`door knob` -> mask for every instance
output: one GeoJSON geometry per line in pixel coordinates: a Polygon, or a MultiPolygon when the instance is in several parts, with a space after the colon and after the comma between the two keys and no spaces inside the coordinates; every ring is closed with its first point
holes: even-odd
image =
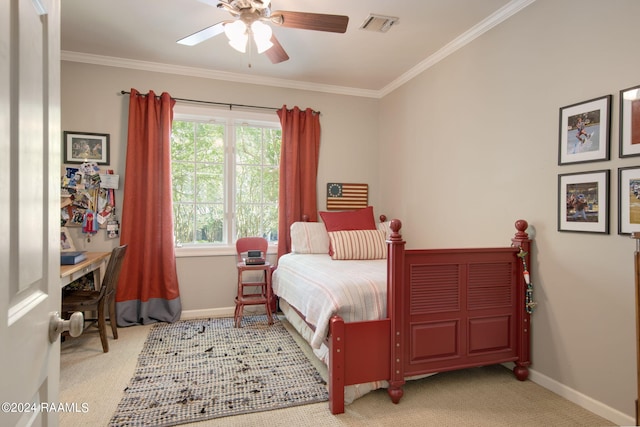
{"type": "Polygon", "coordinates": [[[50,314],[49,331],[49,338],[51,343],[56,341],[61,333],[68,330],[70,336],[76,337],[82,334],[84,327],[84,316],[82,312],[75,312],[71,315],[69,320],[61,319],[59,312],[53,312],[50,314]]]}

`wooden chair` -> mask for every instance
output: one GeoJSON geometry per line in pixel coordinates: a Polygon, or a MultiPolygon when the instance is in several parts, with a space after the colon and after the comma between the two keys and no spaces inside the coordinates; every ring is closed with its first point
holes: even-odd
{"type": "Polygon", "coordinates": [[[91,322],[83,329],[86,329],[97,322],[104,353],[109,351],[106,333],[106,309],[109,313],[109,319],[114,339],[118,338],[116,319],[115,302],[115,297],[116,289],[124,256],[128,245],[123,245],[113,249],[99,290],[73,290],[64,292],[62,298],[62,313],[67,317],[72,313],[78,311],[82,312],[91,311],[97,312],[97,320],[84,320],[91,322]]]}
{"type": "Polygon", "coordinates": [[[269,261],[259,265],[247,265],[243,259],[248,251],[252,250],[261,251],[265,256],[268,248],[268,243],[266,239],[259,237],[247,237],[236,240],[238,282],[237,295],[235,299],[236,306],[234,315],[235,327],[240,327],[243,314],[244,305],[265,305],[266,312],[269,324],[273,324],[272,312],[271,308],[272,298],[271,279],[272,267],[269,261]],[[257,281],[244,281],[243,274],[246,272],[257,272],[262,272],[262,278],[257,281]]]}

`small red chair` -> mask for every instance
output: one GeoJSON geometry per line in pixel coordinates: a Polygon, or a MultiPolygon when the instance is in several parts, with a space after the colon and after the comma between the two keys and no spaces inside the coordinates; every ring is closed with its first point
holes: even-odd
{"type": "Polygon", "coordinates": [[[244,259],[247,255],[247,251],[261,251],[264,257],[266,255],[268,247],[268,243],[266,239],[259,237],[247,237],[236,240],[238,282],[237,295],[235,299],[236,306],[234,316],[235,327],[240,327],[243,314],[244,306],[251,305],[265,305],[266,312],[269,324],[273,324],[273,320],[271,307],[272,299],[272,292],[271,281],[272,267],[270,263],[265,261],[265,264],[251,265],[247,265],[244,259]],[[246,272],[257,272],[262,272],[262,279],[255,281],[245,281],[243,275],[246,272]]]}

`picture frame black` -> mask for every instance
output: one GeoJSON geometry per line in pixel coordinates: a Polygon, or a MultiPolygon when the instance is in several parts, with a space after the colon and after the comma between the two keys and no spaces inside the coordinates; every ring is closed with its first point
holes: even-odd
{"type": "Polygon", "coordinates": [[[561,165],[610,160],[611,109],[612,95],[607,95],[560,108],[558,164],[561,165]]]}
{"type": "Polygon", "coordinates": [[[618,235],[629,235],[635,232],[640,232],[640,166],[618,167],[618,235]]]}
{"type": "Polygon", "coordinates": [[[640,85],[620,90],[620,98],[619,102],[620,106],[619,133],[619,157],[623,158],[627,157],[640,156],[640,85]]]}
{"type": "Polygon", "coordinates": [[[63,152],[64,156],[63,163],[68,164],[80,164],[88,162],[92,162],[101,165],[109,165],[110,145],[110,135],[101,133],[80,132],[74,131],[63,131],[63,152]]]}
{"type": "Polygon", "coordinates": [[[610,170],[602,170],[562,174],[558,174],[558,231],[580,232],[609,234],[609,184],[610,170]]]}

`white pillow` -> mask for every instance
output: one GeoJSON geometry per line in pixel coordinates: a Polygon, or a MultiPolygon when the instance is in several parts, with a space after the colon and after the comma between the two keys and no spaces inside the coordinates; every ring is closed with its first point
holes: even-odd
{"type": "Polygon", "coordinates": [[[291,247],[292,253],[303,254],[327,254],[329,251],[329,239],[325,224],[317,222],[295,222],[290,226],[291,247]]]}
{"type": "Polygon", "coordinates": [[[379,222],[377,226],[378,230],[381,230],[385,232],[385,239],[389,239],[391,235],[392,231],[390,227],[390,225],[391,221],[387,221],[385,222],[379,222]]]}
{"type": "Polygon", "coordinates": [[[331,258],[335,260],[361,260],[384,259],[387,255],[387,246],[385,240],[385,232],[381,230],[345,230],[343,231],[334,231],[328,233],[331,247],[331,258]]]}

